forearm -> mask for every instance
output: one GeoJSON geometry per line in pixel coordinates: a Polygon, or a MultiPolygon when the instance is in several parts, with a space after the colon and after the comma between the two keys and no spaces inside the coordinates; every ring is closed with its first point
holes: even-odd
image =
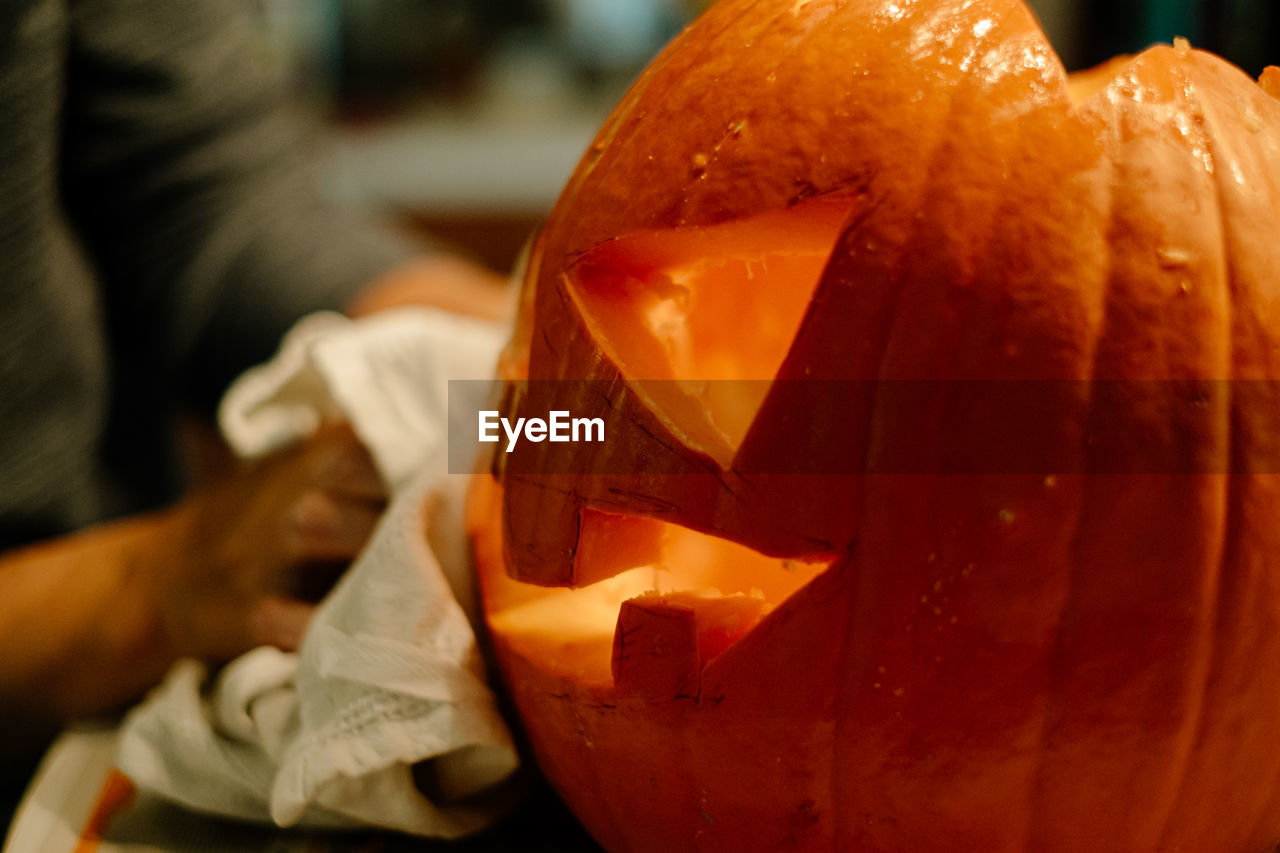
{"type": "Polygon", "coordinates": [[[345,309],[351,316],[361,316],[396,307],[410,305],[424,305],[460,314],[501,323],[510,322],[514,309],[514,299],[504,279],[492,271],[464,258],[443,252],[416,258],[393,267],[369,283],[345,309]]]}
{"type": "Polygon", "coordinates": [[[153,515],[96,527],[80,533],[0,556],[0,718],[18,718],[60,724],[73,718],[114,709],[129,703],[159,680],[175,657],[164,636],[154,594],[151,561],[144,558],[164,536],[168,515],[153,515]]]}

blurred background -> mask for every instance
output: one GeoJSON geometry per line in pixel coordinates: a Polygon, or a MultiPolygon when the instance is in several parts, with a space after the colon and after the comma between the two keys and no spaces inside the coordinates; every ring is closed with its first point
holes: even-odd
{"type": "MultiPolygon", "coordinates": [[[[269,48],[297,69],[297,87],[338,131],[330,179],[332,193],[346,203],[388,214],[407,228],[436,234],[503,270],[544,215],[599,125],[642,66],[709,0],[263,0],[269,48]]],[[[1280,63],[1280,0],[1029,0],[1070,70],[1180,36],[1224,56],[1256,76],[1267,63],[1280,63]]]]}

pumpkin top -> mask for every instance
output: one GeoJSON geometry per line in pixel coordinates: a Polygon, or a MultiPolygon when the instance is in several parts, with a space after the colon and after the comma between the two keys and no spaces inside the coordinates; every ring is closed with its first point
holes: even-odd
{"type": "MultiPolygon", "coordinates": [[[[580,461],[581,473],[721,473],[716,483],[695,489],[686,478],[638,488],[623,477],[595,494],[575,490],[571,507],[664,517],[775,554],[838,552],[854,539],[861,523],[859,487],[814,506],[801,485],[735,486],[729,477],[765,471],[804,472],[1007,470],[968,463],[993,446],[1018,470],[1145,472],[1280,470],[1265,387],[1237,385],[1198,403],[1164,380],[1225,381],[1280,378],[1280,243],[1273,235],[1280,198],[1280,103],[1268,94],[1278,71],[1259,86],[1227,62],[1183,44],[1156,47],[1069,80],[1031,13],[1019,0],[724,0],[669,45],[615,110],[563,193],[534,252],[509,378],[621,381],[606,413],[634,437],[580,461]],[[1001,398],[941,384],[929,399],[898,401],[868,383],[832,391],[816,381],[1075,381],[1045,422],[1011,416],[1001,398]],[[762,380],[727,403],[689,390],[701,381],[762,380]],[[750,261],[764,257],[777,276],[757,278],[750,261]],[[643,384],[649,379],[675,379],[685,386],[643,384]],[[1128,382],[1119,392],[1097,380],[1128,382]]],[[[574,546],[564,543],[515,559],[523,571],[563,583],[574,546]]],[[[594,405],[586,392],[550,408],[594,405]]]]}

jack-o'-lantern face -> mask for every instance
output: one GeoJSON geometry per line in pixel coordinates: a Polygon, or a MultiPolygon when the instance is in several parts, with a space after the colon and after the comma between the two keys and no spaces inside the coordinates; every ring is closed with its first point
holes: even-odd
{"type": "Polygon", "coordinates": [[[1264,850],[1280,835],[1280,612],[1280,310],[1280,103],[1226,62],[1184,46],[1156,48],[1070,81],[1020,0],[724,0],[674,41],[616,109],[568,185],[531,258],[520,325],[502,366],[509,415],[601,418],[606,440],[592,444],[522,443],[473,485],[471,523],[493,642],[541,766],[595,836],[611,849],[1264,850]]]}

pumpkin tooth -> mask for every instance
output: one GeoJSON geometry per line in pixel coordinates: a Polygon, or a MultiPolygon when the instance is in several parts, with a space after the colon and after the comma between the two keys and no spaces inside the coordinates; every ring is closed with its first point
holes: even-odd
{"type": "Polygon", "coordinates": [[[712,593],[677,592],[667,593],[653,592],[624,602],[620,608],[613,646],[612,669],[618,690],[655,702],[700,698],[702,668],[754,627],[766,612],[767,604],[762,594],[738,593],[727,597],[712,593]]]}

